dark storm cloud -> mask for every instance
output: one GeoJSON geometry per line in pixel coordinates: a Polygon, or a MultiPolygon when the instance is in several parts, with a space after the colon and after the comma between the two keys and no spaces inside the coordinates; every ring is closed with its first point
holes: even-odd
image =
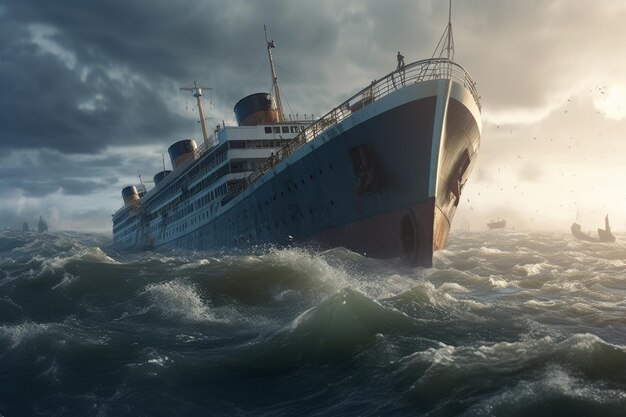
{"type": "Polygon", "coordinates": [[[168,108],[167,98],[175,92],[176,85],[201,77],[215,78],[230,73],[248,72],[245,54],[250,39],[259,39],[259,16],[268,16],[271,5],[245,4],[250,13],[234,13],[234,9],[206,3],[200,7],[197,2],[91,1],[46,2],[25,0],[6,4],[0,18],[0,89],[4,92],[0,106],[0,148],[48,148],[68,152],[94,153],[100,151],[108,145],[151,143],[174,135],[187,122],[168,108]],[[255,29],[246,20],[255,20],[255,29]],[[163,94],[161,90],[169,90],[171,94],[163,94]]]}
{"type": "MultiPolygon", "coordinates": [[[[217,87],[211,96],[216,104],[210,117],[232,120],[232,105],[243,96],[269,87],[262,27],[265,22],[278,45],[275,54],[284,93],[293,112],[322,114],[372,79],[394,68],[396,50],[401,49],[409,61],[430,56],[444,27],[447,14],[447,1],[295,1],[287,0],[249,1],[91,0],[68,0],[61,2],[24,0],[6,2],[0,13],[0,88],[3,94],[0,104],[0,148],[50,148],[65,152],[96,153],[111,145],[166,143],[191,124],[176,111],[174,99],[181,96],[176,87],[197,80],[217,87]]],[[[574,84],[577,76],[598,68],[605,51],[596,47],[608,37],[601,32],[589,30],[600,22],[608,27],[617,24],[624,13],[608,2],[600,2],[590,10],[583,2],[530,0],[525,2],[470,0],[453,4],[458,58],[476,78],[487,109],[544,106],[553,94],[574,84]]]]}
{"type": "Polygon", "coordinates": [[[137,172],[135,167],[155,165],[154,157],[149,159],[144,156],[124,155],[96,156],[92,157],[65,155],[55,151],[43,150],[36,151],[16,151],[10,152],[4,157],[0,159],[0,194],[18,192],[27,197],[41,197],[59,192],[66,195],[77,196],[94,194],[113,186],[119,188],[119,180],[117,175],[120,171],[132,175],[137,172]]]}
{"type": "MultiPolygon", "coordinates": [[[[392,8],[373,0],[345,5],[327,1],[316,2],[277,0],[260,2],[242,1],[147,1],[71,0],[60,2],[22,0],[6,3],[0,16],[0,89],[4,92],[0,107],[0,148],[50,148],[64,152],[95,153],[110,145],[167,142],[190,123],[173,110],[172,97],[181,97],[176,87],[196,80],[215,85],[216,119],[231,118],[234,102],[245,95],[270,86],[267,67],[257,85],[246,85],[245,81],[266,64],[262,25],[268,23],[271,37],[276,40],[280,76],[294,112],[319,114],[330,109],[338,97],[344,98],[364,81],[346,85],[350,72],[346,65],[357,69],[365,68],[372,77],[377,73],[371,69],[385,61],[389,71],[393,67],[395,49],[414,44],[414,36],[430,49],[434,42],[417,32],[432,33],[425,25],[412,25],[413,13],[401,13],[413,2],[397,1],[392,8]],[[413,33],[389,30],[388,19],[406,28],[421,28],[413,33]],[[302,81],[312,84],[322,95],[304,87],[302,81]]],[[[427,3],[420,3],[420,17],[433,13],[427,3]]]]}
{"type": "Polygon", "coordinates": [[[135,24],[135,32],[131,31],[130,18],[141,23],[143,17],[137,9],[106,6],[109,2],[65,2],[61,3],[20,1],[5,7],[5,13],[0,16],[0,35],[3,46],[0,50],[0,88],[3,92],[3,99],[0,103],[0,147],[5,148],[38,148],[43,147],[69,152],[96,153],[108,145],[135,144],[150,141],[174,134],[184,121],[169,110],[159,91],[163,77],[172,72],[173,63],[177,58],[166,51],[177,49],[168,44],[158,48],[159,40],[152,35],[159,32],[158,25],[140,37],[142,24],[135,24]]]}

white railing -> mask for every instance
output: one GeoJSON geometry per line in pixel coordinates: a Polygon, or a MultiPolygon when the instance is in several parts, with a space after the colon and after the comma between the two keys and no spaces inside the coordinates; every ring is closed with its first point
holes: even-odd
{"type": "Polygon", "coordinates": [[[435,58],[418,61],[407,65],[392,72],[381,79],[373,81],[369,86],[363,89],[319,119],[310,124],[307,128],[263,163],[243,181],[231,188],[223,200],[223,205],[231,200],[271,169],[279,162],[289,156],[297,149],[313,139],[329,128],[338,124],[354,112],[375,101],[387,95],[408,85],[430,80],[451,79],[463,85],[472,95],[480,111],[481,108],[480,98],[477,92],[475,83],[465,69],[460,65],[445,58],[435,58]]]}

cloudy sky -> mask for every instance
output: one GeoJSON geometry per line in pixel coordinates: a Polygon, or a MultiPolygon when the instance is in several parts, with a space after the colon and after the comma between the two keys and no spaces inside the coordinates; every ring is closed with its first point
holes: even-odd
{"type": "MultiPolygon", "coordinates": [[[[111,213],[121,206],[120,188],[136,181],[139,170],[146,179],[161,169],[161,156],[172,142],[189,137],[200,137],[193,98],[177,89],[194,81],[215,87],[204,102],[210,125],[235,122],[232,109],[237,100],[250,93],[270,90],[270,80],[262,27],[266,23],[277,47],[274,52],[281,89],[289,112],[321,115],[395,66],[395,52],[400,49],[408,62],[431,56],[447,21],[447,0],[227,0],[63,0],[0,0],[0,227],[17,227],[24,221],[35,223],[40,214],[49,219],[52,229],[111,231],[111,213]]],[[[614,230],[626,230],[626,28],[626,0],[456,0],[452,11],[457,60],[475,78],[483,103],[483,135],[479,159],[454,223],[480,230],[491,217],[505,217],[517,229],[567,230],[577,215],[585,230],[601,226],[605,213],[610,214],[614,230]]]]}

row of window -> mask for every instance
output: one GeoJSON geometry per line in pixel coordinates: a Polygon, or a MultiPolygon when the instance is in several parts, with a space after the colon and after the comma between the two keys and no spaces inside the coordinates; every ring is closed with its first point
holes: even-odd
{"type": "MultiPolygon", "coordinates": [[[[187,190],[181,183],[188,183],[190,178],[194,180],[205,174],[218,163],[226,159],[226,151],[211,160],[205,160],[200,166],[194,167],[190,173],[181,181],[171,185],[160,195],[149,204],[153,207],[161,201],[182,189],[182,194],[160,210],[153,210],[148,219],[151,223],[162,213],[174,210],[167,222],[172,223],[185,217],[222,195],[226,194],[227,189],[225,184],[199,199],[189,207],[190,200],[193,196],[209,186],[228,172],[233,172],[255,170],[264,160],[239,161],[231,166],[225,166],[187,190]],[[184,207],[177,207],[180,203],[184,207]]],[[[230,141],[224,144],[231,148],[243,148],[266,147],[285,144],[287,140],[274,141],[248,140],[246,141],[230,141]]],[[[166,236],[183,231],[180,226],[171,232],[166,232],[166,236]]],[[[156,224],[149,227],[149,231],[154,232],[159,228],[161,224],[156,224]]],[[[304,126],[281,126],[286,128],[304,129],[304,126]]],[[[129,229],[124,235],[133,232],[129,229]]],[[[125,226],[121,224],[116,228],[125,226]]],[[[328,166],[332,170],[332,165],[328,166]]],[[[281,128],[274,126],[273,128],[281,128]]]]}
{"type": "Polygon", "coordinates": [[[226,152],[227,144],[224,144],[214,151],[213,159],[208,155],[200,164],[195,167],[175,184],[171,184],[168,188],[161,191],[157,197],[150,202],[151,206],[156,208],[158,206],[175,195],[184,187],[200,178],[226,160],[227,154],[226,152]]]}
{"type": "MultiPolygon", "coordinates": [[[[170,221],[175,221],[202,207],[207,205],[212,201],[226,194],[227,190],[227,184],[223,184],[199,199],[191,206],[187,207],[183,212],[179,212],[174,215],[174,220],[170,221]]],[[[187,222],[165,231],[164,237],[169,237],[184,231],[188,229],[188,222],[187,222]]],[[[201,218],[205,219],[209,217],[209,211],[198,214],[195,218],[190,219],[191,226],[199,222],[201,218]]],[[[152,232],[156,231],[163,223],[159,223],[149,227],[152,232]]],[[[214,205],[210,205],[210,212],[212,213],[214,209],[214,205]]]]}
{"type": "Polygon", "coordinates": [[[267,126],[263,129],[266,134],[272,134],[272,133],[276,134],[285,133],[299,133],[299,132],[304,130],[306,128],[303,125],[299,126],[267,126]]]}
{"type": "MultiPolygon", "coordinates": [[[[214,210],[214,206],[210,205],[210,210],[203,211],[187,221],[183,224],[177,226],[170,230],[166,230],[163,237],[167,238],[186,231],[189,226],[193,226],[198,224],[202,221],[209,219],[214,210]]],[[[205,206],[215,199],[223,195],[227,192],[227,184],[223,184],[199,199],[193,205],[193,209],[197,210],[205,206]]],[[[304,215],[301,211],[297,215],[292,213],[291,220],[292,225],[297,224],[299,219],[303,219],[304,215]]],[[[231,218],[227,221],[229,227],[234,227],[235,221],[239,221],[241,215],[237,214],[235,219],[231,218]]],[[[248,210],[244,209],[242,213],[243,220],[247,220],[247,214],[248,210]]],[[[179,212],[177,218],[181,215],[186,215],[191,211],[187,209],[182,212],[179,212]]],[[[156,224],[150,227],[151,231],[155,232],[160,225],[156,224]]],[[[263,210],[260,202],[257,207],[257,211],[260,215],[263,210]]],[[[315,177],[312,172],[309,176],[310,181],[315,182],[315,177]]],[[[313,210],[309,208],[309,217],[314,218],[313,210]]],[[[294,189],[298,189],[298,185],[295,181],[292,185],[294,189]]],[[[291,191],[291,185],[287,185],[287,192],[291,191]]],[[[323,175],[323,169],[318,170],[319,175],[323,175]]],[[[273,195],[271,200],[276,201],[277,196],[273,195]]],[[[330,206],[334,206],[335,202],[330,200],[330,206]]],[[[287,225],[286,219],[280,221],[285,225],[287,225]]],[[[328,167],[331,171],[333,168],[332,164],[329,164],[328,167]]],[[[301,178],[301,184],[305,185],[305,180],[301,178]]],[[[265,199],[265,205],[269,205],[269,201],[265,199]]],[[[284,197],[284,192],[280,192],[281,197],[284,197]]],[[[219,221],[223,228],[224,221],[219,221]]],[[[277,221],[274,227],[278,227],[277,221]]],[[[267,228],[269,232],[269,226],[267,228]]]]}
{"type": "MultiPolygon", "coordinates": [[[[162,191],[150,201],[150,207],[157,207],[165,201],[175,196],[185,184],[193,183],[227,159],[227,149],[250,148],[261,148],[280,147],[286,144],[288,140],[247,140],[245,141],[228,141],[212,151],[213,157],[207,156],[199,165],[195,167],[175,185],[172,184],[162,191]]],[[[304,126],[270,126],[265,128],[265,133],[281,133],[281,127],[283,133],[296,133],[301,130],[304,130],[304,126]]],[[[113,231],[114,234],[126,226],[130,224],[132,220],[129,211],[125,211],[117,221],[113,231]]]]}
{"type": "MultiPolygon", "coordinates": [[[[250,159],[246,160],[233,161],[228,165],[222,167],[210,175],[203,179],[178,198],[167,204],[162,210],[170,211],[172,208],[176,209],[177,204],[186,202],[192,197],[208,187],[223,176],[229,173],[247,172],[255,170],[263,163],[264,159],[250,159]]],[[[245,147],[254,147],[263,142],[280,142],[282,144],[287,141],[233,141],[233,147],[238,147],[242,145],[245,147]]],[[[185,212],[176,214],[176,220],[189,213],[185,212]]],[[[151,220],[156,219],[156,210],[152,215],[151,220]]],[[[196,204],[195,211],[199,208],[196,204]]],[[[211,197],[211,200],[218,197],[211,197]]],[[[223,194],[227,192],[225,190],[223,194]]]]}
{"type": "MultiPolygon", "coordinates": [[[[245,209],[233,216],[229,216],[229,218],[217,220],[217,225],[222,228],[227,226],[234,234],[235,225],[241,221],[248,222],[248,209],[254,213],[255,209],[251,206],[245,209]]],[[[256,208],[256,222],[262,223],[269,233],[271,224],[264,221],[263,211],[275,212],[276,208],[275,204],[282,205],[285,203],[278,202],[277,195],[273,193],[271,200],[275,202],[270,205],[270,200],[265,200],[264,204],[268,206],[266,210],[259,201],[256,208]]],[[[279,229],[280,222],[284,226],[300,226],[306,215],[298,208],[297,211],[292,212],[290,218],[282,218],[273,224],[274,229],[279,229]]],[[[296,180],[294,182],[286,186],[286,192],[288,193],[299,188],[296,180]]],[[[315,221],[316,215],[312,207],[308,210],[311,221],[315,221]]],[[[257,230],[260,235],[264,234],[262,224],[258,224],[257,230]]],[[[315,173],[311,172],[308,179],[315,184],[315,173]]],[[[335,207],[335,201],[331,199],[328,202],[330,207],[335,207]]],[[[323,175],[324,171],[320,168],[317,172],[319,175],[323,175]]],[[[303,177],[300,181],[302,186],[305,186],[305,180],[303,177]]],[[[279,196],[285,198],[285,192],[281,191],[279,196]]],[[[333,171],[333,165],[329,164],[328,169],[333,171]]],[[[191,220],[191,225],[199,222],[191,220]]],[[[197,236],[193,240],[199,240],[197,236]]],[[[207,211],[207,218],[209,217],[207,211]]]]}
{"type": "MultiPolygon", "coordinates": [[[[198,166],[193,168],[178,184],[169,186],[167,190],[165,190],[155,199],[150,202],[151,207],[156,207],[164,201],[172,197],[182,188],[187,184],[193,183],[227,159],[227,153],[225,151],[217,154],[213,159],[206,159],[198,166]]],[[[266,141],[258,140],[248,140],[244,141],[229,141],[219,147],[216,151],[217,153],[222,149],[256,148],[263,147],[275,147],[282,146],[288,142],[284,140],[266,141]]],[[[200,183],[193,186],[189,189],[189,197],[193,196],[229,171],[226,166],[215,173],[208,177],[203,179],[200,183]]],[[[168,204],[165,208],[167,210],[171,209],[172,205],[176,200],[168,204]]]]}
{"type": "MultiPolygon", "coordinates": [[[[153,210],[165,201],[176,195],[185,184],[192,183],[226,160],[227,156],[226,149],[255,148],[271,148],[284,146],[288,140],[247,140],[245,141],[228,141],[213,151],[214,156],[211,160],[208,156],[201,164],[195,167],[180,181],[174,185],[172,184],[158,194],[155,198],[150,201],[150,210],[153,210]]],[[[114,228],[114,233],[130,224],[131,220],[128,210],[118,220],[114,228]]],[[[215,178],[208,181],[203,180],[203,185],[199,187],[195,186],[191,188],[191,195],[195,194],[200,190],[206,188],[208,182],[213,182],[215,178]]],[[[180,203],[180,199],[176,199],[168,204],[164,209],[169,210],[174,206],[180,203]]],[[[253,170],[261,164],[255,161],[253,170]]],[[[214,176],[220,178],[224,173],[214,176]]],[[[299,126],[290,126],[296,130],[299,126]]],[[[289,128],[289,126],[283,126],[283,128],[289,128]]],[[[151,221],[156,217],[153,215],[151,221]]],[[[280,129],[280,127],[275,128],[280,129]]]]}

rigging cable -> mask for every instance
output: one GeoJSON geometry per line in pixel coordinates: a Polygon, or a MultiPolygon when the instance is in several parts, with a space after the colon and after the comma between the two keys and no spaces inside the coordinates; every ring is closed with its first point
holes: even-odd
{"type": "Polygon", "coordinates": [[[275,65],[283,71],[289,74],[297,80],[311,89],[327,100],[328,100],[331,105],[334,104],[333,100],[329,97],[315,88],[286,69],[278,65],[275,65]]]}
{"type": "MultiPolygon", "coordinates": [[[[283,91],[282,97],[285,102],[286,102],[288,107],[290,111],[290,116],[293,116],[294,114],[292,109],[283,91]]],[[[284,115],[283,116],[284,118],[284,115]]]]}
{"type": "Polygon", "coordinates": [[[244,86],[257,77],[260,72],[266,68],[266,67],[270,64],[266,63],[263,65],[258,67],[257,71],[253,74],[245,81],[240,84],[235,91],[241,91],[244,86]]]}

